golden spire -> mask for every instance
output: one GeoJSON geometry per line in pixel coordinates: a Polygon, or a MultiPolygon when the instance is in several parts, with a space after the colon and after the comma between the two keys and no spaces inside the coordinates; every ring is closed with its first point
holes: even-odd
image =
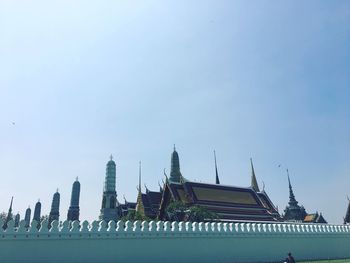
{"type": "Polygon", "coordinates": [[[256,192],[260,192],[260,191],[256,178],[254,169],[253,165],[252,158],[250,158],[251,166],[252,173],[251,178],[251,186],[256,192]]]}
{"type": "Polygon", "coordinates": [[[136,212],[140,213],[141,215],[145,215],[144,207],[143,204],[142,200],[141,183],[141,160],[139,163],[139,177],[138,194],[136,208],[136,212]]]}

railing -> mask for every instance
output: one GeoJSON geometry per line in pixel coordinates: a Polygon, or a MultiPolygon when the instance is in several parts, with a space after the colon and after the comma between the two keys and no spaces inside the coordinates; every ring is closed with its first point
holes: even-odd
{"type": "Polygon", "coordinates": [[[341,236],[350,234],[350,225],[344,225],[313,224],[293,223],[259,223],[249,222],[243,223],[195,222],[143,221],[125,221],[112,221],[108,222],[102,221],[93,221],[91,224],[87,221],[80,222],[76,221],[62,221],[64,222],[53,221],[50,227],[48,227],[48,221],[44,220],[39,225],[37,221],[32,221],[30,227],[26,227],[26,222],[21,220],[18,227],[14,227],[14,221],[8,222],[6,230],[0,228],[0,235],[1,239],[16,238],[80,238],[89,238],[124,237],[143,236],[147,234],[147,236],[164,236],[187,235],[200,236],[209,234],[214,236],[218,235],[225,236],[238,235],[242,234],[247,235],[257,235],[261,234],[276,235],[310,235],[314,236],[323,235],[337,235],[341,236]]]}

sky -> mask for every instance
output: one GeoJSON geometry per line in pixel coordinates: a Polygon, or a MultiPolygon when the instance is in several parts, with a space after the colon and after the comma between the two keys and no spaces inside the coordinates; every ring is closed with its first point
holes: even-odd
{"type": "Polygon", "coordinates": [[[288,182],[286,172],[288,167],[296,199],[310,213],[321,212],[330,223],[342,223],[348,205],[347,196],[350,192],[350,1],[329,1],[135,1],[0,1],[0,211],[8,211],[11,196],[14,196],[13,213],[20,212],[23,219],[26,207],[33,208],[39,198],[42,203],[42,214],[49,214],[53,192],[58,188],[61,195],[60,219],[66,219],[73,181],[78,177],[81,184],[80,208],[82,220],[97,220],[101,204],[106,163],[112,153],[117,166],[117,190],[119,202],[137,200],[138,164],[142,160],[142,182],[151,190],[159,189],[158,184],[164,178],[162,169],[170,170],[170,158],[174,143],[179,154],[182,175],[189,180],[215,183],[213,150],[216,150],[219,176],[222,184],[248,187],[251,173],[249,159],[253,158],[257,179],[282,213],[289,200],[288,182]]]}

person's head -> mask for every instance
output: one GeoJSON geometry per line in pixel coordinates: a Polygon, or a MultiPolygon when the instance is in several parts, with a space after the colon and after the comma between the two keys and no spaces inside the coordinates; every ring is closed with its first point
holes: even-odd
{"type": "Polygon", "coordinates": [[[289,251],[288,256],[291,256],[291,253],[289,251]]]}

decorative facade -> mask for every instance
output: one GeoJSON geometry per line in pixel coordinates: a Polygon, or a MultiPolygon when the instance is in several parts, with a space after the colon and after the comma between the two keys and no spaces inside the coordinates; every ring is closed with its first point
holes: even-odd
{"type": "Polygon", "coordinates": [[[121,214],[118,201],[117,202],[116,183],[116,165],[114,161],[113,160],[113,156],[111,156],[109,161],[106,166],[106,172],[104,188],[103,193],[102,203],[100,213],[100,220],[104,220],[104,221],[108,222],[111,220],[117,220],[120,218],[121,214]]]}

